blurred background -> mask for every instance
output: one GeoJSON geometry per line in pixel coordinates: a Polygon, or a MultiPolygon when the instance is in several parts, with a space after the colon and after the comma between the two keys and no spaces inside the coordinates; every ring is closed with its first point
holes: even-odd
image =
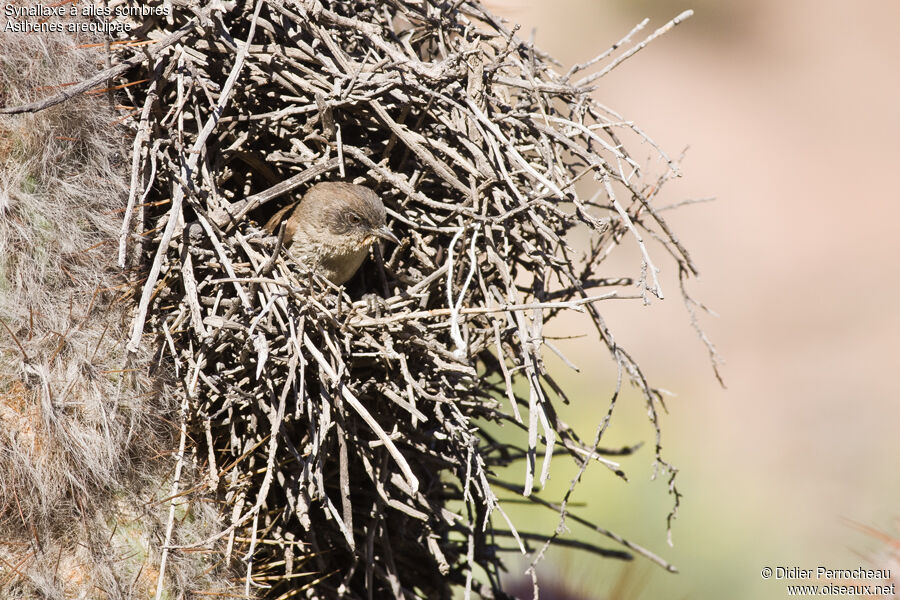
{"type": "MultiPolygon", "coordinates": [[[[689,290],[721,316],[701,319],[705,330],[728,363],[722,368],[727,390],[718,385],[680,299],[674,272],[662,273],[667,299],[647,307],[628,302],[601,306],[618,340],[637,359],[653,384],[674,392],[662,421],[664,453],[678,466],[683,502],[673,526],[673,548],[666,544],[665,517],[671,505],[664,479],[650,481],[651,446],[624,462],[631,484],[593,470],[576,497],[597,522],[661,555],[680,569],[676,576],[640,558],[623,574],[623,564],[554,549],[539,569],[544,579],[584,598],[787,598],[786,584],[818,582],[762,580],[762,567],[888,568],[890,544],[874,532],[900,537],[900,409],[896,378],[900,363],[900,195],[895,178],[900,171],[900,8],[897,0],[866,0],[852,5],[834,0],[723,2],[715,0],[491,0],[490,8],[524,27],[520,32],[568,66],[596,56],[647,16],[651,23],[634,38],[638,41],[689,7],[696,14],[600,80],[596,99],[637,123],[672,156],[690,146],[682,165],[684,178],[665,185],[663,203],[715,196],[716,202],[687,206],[666,216],[702,270],[689,290]]],[[[604,350],[578,339],[565,342],[565,351],[583,370],[568,377],[578,409],[566,416],[589,438],[605,411],[615,373],[604,350]]],[[[629,394],[606,443],[607,447],[652,437],[644,409],[636,394],[629,394]]],[[[554,487],[566,490],[570,474],[556,473],[554,487]]],[[[555,331],[563,336],[581,326],[574,320],[555,331]]],[[[573,534],[600,543],[603,539],[572,527],[573,534]]],[[[557,518],[548,511],[546,527],[555,527],[557,518]]]]}

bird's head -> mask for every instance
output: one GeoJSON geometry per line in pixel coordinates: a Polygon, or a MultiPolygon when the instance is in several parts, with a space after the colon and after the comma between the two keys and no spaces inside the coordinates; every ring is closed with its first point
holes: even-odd
{"type": "Polygon", "coordinates": [[[341,182],[323,182],[312,187],[303,198],[300,206],[306,206],[304,212],[320,221],[318,227],[322,233],[346,244],[366,248],[379,238],[399,243],[399,239],[386,227],[386,213],[382,201],[374,191],[367,187],[341,182]]]}

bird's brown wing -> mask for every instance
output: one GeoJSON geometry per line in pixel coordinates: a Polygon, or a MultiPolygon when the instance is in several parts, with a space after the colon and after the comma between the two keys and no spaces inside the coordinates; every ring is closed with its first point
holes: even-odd
{"type": "Polygon", "coordinates": [[[293,239],[295,226],[293,219],[287,219],[288,213],[294,209],[299,204],[295,202],[284,207],[275,213],[267,222],[263,228],[273,234],[276,234],[281,223],[286,220],[287,222],[285,236],[284,240],[289,241],[293,239]]]}

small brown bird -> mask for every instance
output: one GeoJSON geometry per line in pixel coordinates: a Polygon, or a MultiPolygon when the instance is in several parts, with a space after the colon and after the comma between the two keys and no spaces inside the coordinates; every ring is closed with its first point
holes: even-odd
{"type": "Polygon", "coordinates": [[[323,182],[315,185],[308,190],[299,203],[280,210],[266,223],[265,229],[274,234],[287,214],[284,244],[291,258],[324,276],[336,285],[341,285],[353,276],[364,260],[371,245],[379,238],[399,243],[399,239],[387,228],[385,208],[381,200],[373,190],[363,186],[342,182],[323,182]]]}

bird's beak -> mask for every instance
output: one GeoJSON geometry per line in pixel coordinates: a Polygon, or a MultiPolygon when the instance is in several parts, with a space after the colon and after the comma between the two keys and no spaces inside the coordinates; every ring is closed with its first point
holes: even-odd
{"type": "Polygon", "coordinates": [[[400,245],[400,240],[395,236],[387,226],[382,226],[381,228],[373,230],[373,234],[378,237],[395,243],[400,245]]]}

